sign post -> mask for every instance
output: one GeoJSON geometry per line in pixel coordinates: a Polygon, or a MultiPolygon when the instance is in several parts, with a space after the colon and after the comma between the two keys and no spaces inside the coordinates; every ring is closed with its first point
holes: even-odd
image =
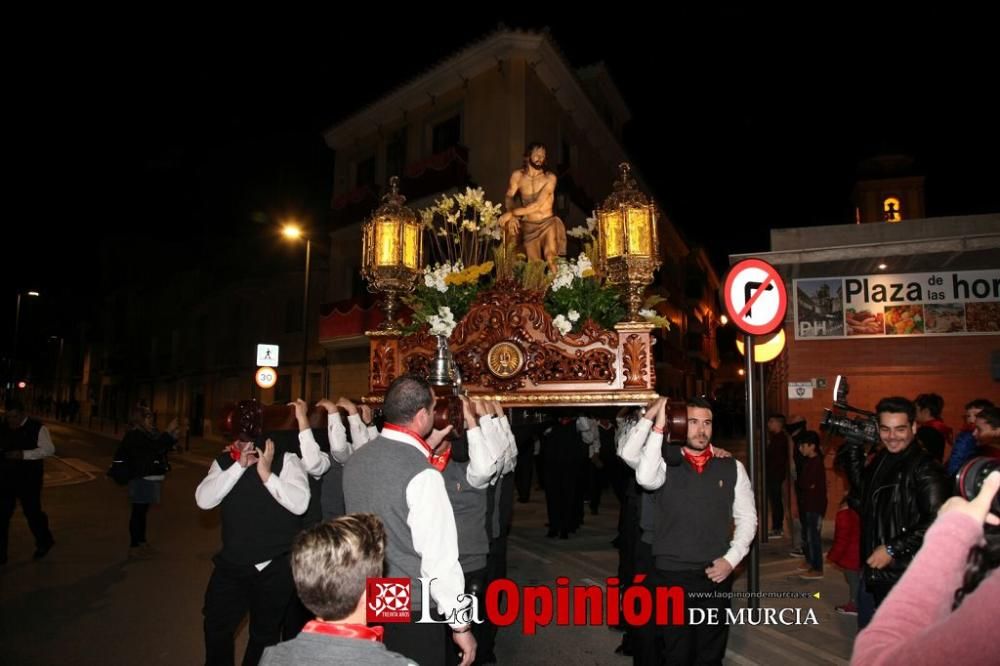
{"type": "Polygon", "coordinates": [[[764,388],[762,378],[755,373],[755,354],[754,337],[770,334],[782,324],[787,307],[787,296],[783,280],[774,267],[760,259],[748,259],[739,262],[731,268],[724,285],[724,302],[729,317],[744,334],[746,419],[748,475],[754,488],[756,510],[758,518],[758,537],[751,546],[749,555],[748,590],[751,594],[747,607],[755,609],[760,608],[760,600],[754,593],[759,592],[759,542],[767,532],[764,488],[760,487],[762,481],[763,449],[767,441],[757,442],[764,427],[764,388]],[[762,393],[760,398],[756,395],[758,390],[762,393]],[[761,402],[757,413],[757,402],[761,402]]]}

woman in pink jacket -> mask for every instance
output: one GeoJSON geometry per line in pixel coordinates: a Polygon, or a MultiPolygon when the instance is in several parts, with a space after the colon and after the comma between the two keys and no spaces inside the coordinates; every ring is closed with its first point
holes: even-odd
{"type": "Polygon", "coordinates": [[[880,664],[961,664],[965,666],[997,663],[996,621],[1000,605],[1000,576],[994,571],[1000,563],[1000,533],[994,528],[984,528],[984,523],[993,526],[1000,525],[1000,517],[989,511],[1000,484],[1000,471],[994,471],[985,480],[977,497],[971,503],[960,497],[952,497],[942,507],[936,520],[927,531],[922,546],[904,575],[880,607],[872,622],[856,639],[851,663],[872,666],[880,664]]]}

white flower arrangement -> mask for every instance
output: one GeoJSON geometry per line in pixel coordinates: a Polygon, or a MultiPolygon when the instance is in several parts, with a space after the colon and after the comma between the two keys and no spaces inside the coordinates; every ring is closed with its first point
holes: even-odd
{"type": "Polygon", "coordinates": [[[469,266],[480,264],[489,258],[491,245],[502,238],[503,228],[497,223],[502,213],[502,206],[488,201],[482,188],[467,188],[464,193],[458,192],[452,195],[443,195],[431,206],[420,210],[420,216],[423,226],[430,231],[432,255],[440,262],[450,262],[460,261],[469,266]]]}
{"type": "Polygon", "coordinates": [[[586,219],[586,226],[577,226],[567,231],[567,235],[583,240],[594,241],[595,238],[594,233],[597,223],[596,212],[592,212],[592,216],[587,218],[586,219]]]}
{"type": "Polygon", "coordinates": [[[572,323],[566,319],[564,315],[560,314],[553,318],[553,325],[559,330],[560,334],[565,335],[569,333],[572,329],[572,323]]]}
{"type": "Polygon", "coordinates": [[[576,259],[567,261],[562,259],[558,259],[556,274],[550,286],[551,291],[557,291],[563,288],[571,285],[574,279],[589,277],[594,275],[593,265],[586,253],[581,253],[576,259]]]}
{"type": "Polygon", "coordinates": [[[429,331],[430,335],[441,335],[449,337],[457,325],[450,307],[443,306],[438,309],[438,314],[428,317],[429,331]]]}
{"type": "MultiPolygon", "coordinates": [[[[661,315],[656,311],[650,308],[643,308],[638,311],[638,314],[648,322],[653,324],[657,327],[662,328],[666,330],[670,330],[671,326],[669,319],[661,315]]],[[[663,300],[661,297],[659,301],[663,300]]]]}
{"type": "Polygon", "coordinates": [[[452,273],[460,273],[463,269],[463,265],[461,259],[453,264],[447,262],[441,263],[435,263],[433,266],[429,265],[424,268],[424,283],[426,287],[434,289],[442,293],[448,292],[448,285],[445,280],[448,275],[452,273]]]}

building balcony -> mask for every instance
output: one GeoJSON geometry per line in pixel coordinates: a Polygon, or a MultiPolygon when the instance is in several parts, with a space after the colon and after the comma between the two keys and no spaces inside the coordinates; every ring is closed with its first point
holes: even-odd
{"type": "Polygon", "coordinates": [[[326,349],[341,349],[368,346],[368,339],[364,332],[376,329],[384,320],[384,312],[375,301],[375,297],[370,294],[321,305],[318,329],[318,342],[326,349]]]}
{"type": "Polygon", "coordinates": [[[400,192],[411,201],[454,188],[464,188],[469,182],[468,165],[469,151],[466,146],[456,145],[422,160],[408,164],[404,169],[400,182],[400,192]]]}
{"type": "Polygon", "coordinates": [[[331,222],[333,227],[337,228],[360,222],[370,215],[378,205],[378,194],[374,185],[361,185],[352,190],[336,196],[331,200],[331,222]]]}

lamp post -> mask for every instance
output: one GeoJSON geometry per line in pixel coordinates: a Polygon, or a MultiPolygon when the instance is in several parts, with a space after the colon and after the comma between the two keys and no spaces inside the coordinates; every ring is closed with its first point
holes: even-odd
{"type": "Polygon", "coordinates": [[[393,176],[390,180],[390,191],[382,198],[382,203],[365,223],[363,229],[362,275],[368,283],[369,290],[383,293],[386,318],[379,328],[386,332],[399,332],[399,327],[395,319],[399,296],[412,291],[422,268],[422,245],[423,229],[417,215],[405,205],[405,199],[398,191],[399,177],[393,176]]]}
{"type": "Polygon", "coordinates": [[[12,350],[11,359],[11,375],[13,376],[17,371],[16,361],[17,357],[18,338],[19,332],[19,325],[22,296],[39,297],[39,292],[35,291],[19,292],[17,294],[15,323],[12,350]]]}
{"type": "Polygon", "coordinates": [[[295,240],[305,238],[305,269],[303,295],[303,307],[302,320],[303,336],[302,369],[300,388],[300,398],[306,400],[306,384],[308,365],[308,321],[311,261],[311,239],[303,231],[301,227],[292,223],[284,225],[282,232],[286,238],[295,240]]]}
{"type": "Polygon", "coordinates": [[[641,306],[643,290],[652,282],[653,274],[660,266],[657,236],[657,212],[655,204],[639,190],[628,163],[619,165],[620,179],[614,183],[614,191],[597,210],[598,224],[598,242],[600,270],[606,275],[609,283],[624,286],[630,322],[642,321],[638,313],[641,306]]]}
{"type": "Polygon", "coordinates": [[[61,367],[65,340],[63,336],[49,335],[49,342],[58,340],[59,344],[58,354],[56,358],[55,367],[53,374],[52,389],[56,396],[61,397],[61,367]]]}

